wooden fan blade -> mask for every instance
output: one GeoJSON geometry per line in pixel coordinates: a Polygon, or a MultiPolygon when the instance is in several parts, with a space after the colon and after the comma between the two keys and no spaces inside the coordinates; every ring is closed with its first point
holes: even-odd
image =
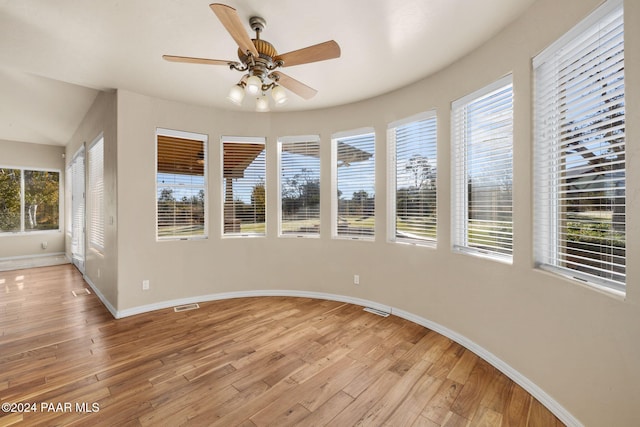
{"type": "Polygon", "coordinates": [[[309,99],[316,95],[317,92],[318,91],[312,88],[289,76],[278,71],[271,73],[277,77],[277,83],[294,93],[305,99],[309,99]]]}
{"type": "Polygon", "coordinates": [[[284,63],[284,67],[292,66],[309,63],[331,59],[340,57],[341,51],[337,42],[332,40],[304,48],[279,55],[274,58],[274,60],[282,60],[284,63]]]}
{"type": "Polygon", "coordinates": [[[180,56],[166,55],[162,55],[163,59],[172,62],[189,63],[209,65],[224,65],[239,64],[235,61],[211,59],[180,56]]]}
{"type": "Polygon", "coordinates": [[[237,13],[236,9],[223,4],[214,3],[209,6],[238,45],[242,52],[250,52],[254,57],[258,57],[259,54],[254,45],[237,13]]]}

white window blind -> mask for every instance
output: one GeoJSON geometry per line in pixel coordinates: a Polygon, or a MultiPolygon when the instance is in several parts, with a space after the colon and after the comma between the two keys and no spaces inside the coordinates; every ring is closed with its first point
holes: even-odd
{"type": "Polygon", "coordinates": [[[104,250],[104,228],[105,224],[104,209],[104,141],[101,136],[90,147],[88,151],[88,216],[87,220],[88,228],[89,246],[101,252],[104,250]]]}
{"type": "Polygon", "coordinates": [[[513,247],[512,222],[512,175],[513,119],[513,94],[511,76],[508,76],[452,104],[453,116],[452,120],[454,176],[453,197],[453,241],[454,249],[466,252],[511,260],[513,247]]]}
{"type": "Polygon", "coordinates": [[[398,122],[389,124],[388,138],[390,151],[389,155],[391,168],[390,175],[393,182],[390,193],[393,213],[389,216],[393,220],[392,227],[393,233],[392,240],[414,242],[435,242],[436,236],[437,201],[436,196],[437,123],[435,112],[430,112],[398,122]]]}
{"type": "Polygon", "coordinates": [[[72,228],[72,215],[70,214],[72,207],[72,166],[73,165],[69,164],[66,169],[65,174],[65,181],[64,198],[65,208],[67,211],[64,216],[65,220],[65,231],[69,239],[71,240],[72,228]]]}
{"type": "Polygon", "coordinates": [[[609,1],[534,59],[535,101],[535,232],[536,264],[561,274],[619,291],[624,291],[626,274],[625,232],[625,120],[624,81],[624,41],[622,1],[609,1]]]}
{"type": "Polygon", "coordinates": [[[85,244],[84,239],[85,215],[85,173],[84,148],[81,148],[74,157],[71,165],[72,183],[72,231],[71,250],[73,258],[79,262],[84,261],[84,248],[85,244]]]}
{"type": "Polygon", "coordinates": [[[157,217],[157,238],[161,240],[176,239],[203,238],[207,237],[206,204],[207,146],[207,136],[194,133],[161,129],[157,130],[157,171],[156,175],[157,217]]]}
{"type": "Polygon", "coordinates": [[[223,151],[223,198],[224,234],[234,236],[264,236],[266,232],[266,149],[264,138],[238,137],[222,137],[223,151]]]}
{"type": "Polygon", "coordinates": [[[340,237],[373,239],[375,230],[375,135],[372,130],[364,130],[334,135],[332,143],[333,159],[333,170],[336,186],[335,190],[334,217],[334,236],[340,237]]]}
{"type": "Polygon", "coordinates": [[[319,236],[320,230],[320,140],[317,136],[287,137],[281,138],[278,144],[280,171],[280,235],[313,236],[319,236]]]}

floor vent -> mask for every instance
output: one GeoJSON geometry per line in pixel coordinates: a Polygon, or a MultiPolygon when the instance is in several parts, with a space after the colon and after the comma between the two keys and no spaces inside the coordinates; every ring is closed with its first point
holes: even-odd
{"type": "Polygon", "coordinates": [[[86,295],[90,295],[91,293],[88,288],[82,288],[80,289],[72,290],[72,294],[76,297],[86,295]]]}
{"type": "Polygon", "coordinates": [[[196,303],[191,303],[193,304],[188,304],[174,307],[174,311],[177,312],[187,311],[192,310],[199,309],[199,305],[196,303]]]}
{"type": "Polygon", "coordinates": [[[365,307],[364,310],[365,311],[374,314],[384,317],[387,317],[391,314],[374,308],[369,307],[365,307]]]}

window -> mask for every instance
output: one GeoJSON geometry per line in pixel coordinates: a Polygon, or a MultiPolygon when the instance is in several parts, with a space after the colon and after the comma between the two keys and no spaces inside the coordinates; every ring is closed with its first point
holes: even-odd
{"type": "Polygon", "coordinates": [[[513,135],[513,93],[510,75],[488,86],[453,103],[452,122],[454,175],[453,190],[453,242],[454,250],[510,261],[512,257],[513,238],[512,233],[512,157],[513,135]]]}
{"type": "Polygon", "coordinates": [[[373,239],[375,226],[375,135],[372,129],[366,129],[334,135],[332,142],[333,173],[336,186],[334,190],[333,217],[334,237],[339,237],[373,239]]]}
{"type": "Polygon", "coordinates": [[[391,240],[402,242],[412,242],[416,243],[435,242],[436,238],[436,140],[436,117],[434,111],[389,124],[388,136],[391,164],[391,168],[389,176],[392,183],[390,190],[392,211],[389,216],[391,220],[390,229],[393,233],[391,240]]]}
{"type": "Polygon", "coordinates": [[[625,289],[626,263],[625,258],[625,126],[623,12],[622,1],[609,1],[554,44],[534,59],[535,97],[535,258],[538,266],[570,277],[621,292],[625,289]]]}
{"type": "Polygon", "coordinates": [[[71,247],[72,259],[75,265],[84,272],[85,246],[84,234],[85,224],[85,151],[83,144],[75,154],[69,167],[71,174],[71,216],[70,214],[71,224],[70,230],[71,236],[71,247]]]}
{"type": "Polygon", "coordinates": [[[157,129],[157,163],[156,186],[157,208],[157,236],[158,240],[177,239],[202,238],[207,237],[206,203],[207,150],[207,135],[162,129],[157,129]]]}
{"type": "Polygon", "coordinates": [[[105,224],[104,209],[104,175],[103,177],[104,142],[101,135],[90,147],[88,151],[88,197],[89,201],[88,208],[88,217],[87,221],[89,234],[89,246],[101,252],[104,250],[104,228],[105,224]]]}
{"type": "Polygon", "coordinates": [[[60,230],[59,220],[60,172],[56,171],[19,168],[0,168],[0,233],[9,232],[27,232],[53,230],[60,230]]]}
{"type": "Polygon", "coordinates": [[[224,197],[223,208],[224,227],[223,234],[230,236],[264,236],[266,232],[266,194],[265,139],[252,137],[222,137],[223,151],[223,193],[224,197]]]}
{"type": "Polygon", "coordinates": [[[280,235],[309,236],[319,236],[320,230],[320,138],[316,136],[280,138],[278,145],[280,168],[280,235]]]}

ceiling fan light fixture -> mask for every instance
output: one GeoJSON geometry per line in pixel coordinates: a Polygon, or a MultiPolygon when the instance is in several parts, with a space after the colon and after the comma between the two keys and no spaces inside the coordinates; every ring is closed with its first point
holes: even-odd
{"type": "Polygon", "coordinates": [[[281,105],[285,103],[288,99],[287,94],[285,90],[282,86],[277,85],[272,88],[271,94],[272,96],[277,105],[281,105]]]}
{"type": "Polygon", "coordinates": [[[260,112],[264,112],[269,111],[269,105],[268,98],[263,94],[256,99],[256,111],[260,112]]]}
{"type": "Polygon", "coordinates": [[[288,101],[288,91],[308,100],[317,94],[316,90],[279,71],[280,67],[288,67],[339,58],[341,54],[339,45],[333,40],[280,54],[272,44],[260,37],[266,25],[264,18],[256,16],[251,17],[249,21],[252,30],[256,32],[255,38],[251,38],[245,29],[242,21],[236,9],[230,6],[219,3],[214,3],[209,5],[223,26],[236,43],[238,47],[238,61],[169,55],[162,55],[164,61],[211,65],[223,65],[244,74],[241,81],[237,84],[230,88],[227,99],[237,105],[241,105],[246,94],[256,99],[256,111],[269,111],[269,101],[265,93],[271,91],[275,105],[281,105],[288,101]]]}
{"type": "Polygon", "coordinates": [[[254,75],[252,75],[247,79],[245,88],[247,93],[251,95],[257,95],[262,89],[262,82],[260,78],[254,75]]]}
{"type": "Polygon", "coordinates": [[[245,95],[245,92],[243,88],[240,84],[236,84],[231,87],[229,93],[227,97],[227,99],[237,105],[241,105],[242,102],[245,95]]]}

